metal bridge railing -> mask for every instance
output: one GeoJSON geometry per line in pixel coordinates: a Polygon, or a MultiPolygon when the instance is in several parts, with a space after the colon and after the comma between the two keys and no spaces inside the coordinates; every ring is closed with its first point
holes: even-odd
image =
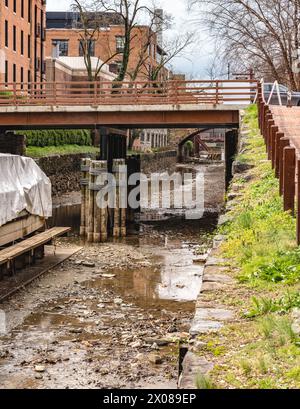
{"type": "Polygon", "coordinates": [[[255,80],[194,80],[192,81],[171,81],[161,82],[157,81],[137,82],[106,82],[102,81],[92,82],[85,81],[61,82],[6,83],[0,83],[0,106],[30,106],[34,105],[55,106],[67,106],[76,105],[80,106],[123,105],[177,105],[188,104],[200,105],[242,104],[246,105],[253,102],[257,93],[259,83],[255,80]]]}

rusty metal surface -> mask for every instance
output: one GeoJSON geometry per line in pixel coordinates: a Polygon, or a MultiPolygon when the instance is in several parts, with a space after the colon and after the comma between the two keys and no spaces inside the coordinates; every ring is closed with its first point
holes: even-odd
{"type": "Polygon", "coordinates": [[[80,112],[59,112],[55,111],[45,112],[36,112],[33,110],[29,112],[0,113],[0,127],[7,129],[16,129],[53,128],[57,127],[70,129],[71,128],[82,127],[93,128],[96,126],[120,126],[126,128],[144,127],[142,128],[165,127],[187,128],[194,127],[202,127],[206,125],[214,128],[218,127],[239,126],[239,111],[237,107],[224,110],[211,108],[211,110],[203,110],[200,108],[197,110],[185,110],[182,106],[172,111],[160,109],[159,111],[153,110],[125,111],[115,111],[111,112],[107,111],[101,112],[88,110],[80,112]]]}

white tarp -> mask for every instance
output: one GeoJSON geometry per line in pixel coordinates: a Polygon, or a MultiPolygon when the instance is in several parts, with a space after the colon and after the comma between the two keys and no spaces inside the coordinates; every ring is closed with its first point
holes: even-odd
{"type": "Polygon", "coordinates": [[[51,184],[50,180],[38,166],[34,160],[30,158],[0,153],[0,227],[18,217],[19,213],[25,210],[31,214],[47,218],[52,216],[52,207],[51,184]]]}

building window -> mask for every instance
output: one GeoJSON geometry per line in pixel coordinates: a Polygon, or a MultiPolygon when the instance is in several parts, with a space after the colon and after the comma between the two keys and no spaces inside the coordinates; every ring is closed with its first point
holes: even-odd
{"type": "Polygon", "coordinates": [[[28,54],[27,52],[28,58],[31,58],[31,37],[32,36],[28,35],[28,41],[27,39],[28,43],[28,54]]]}
{"type": "Polygon", "coordinates": [[[8,0],[5,0],[5,6],[8,7],[8,0]]]}
{"type": "Polygon", "coordinates": [[[116,36],[116,48],[117,52],[123,53],[124,52],[125,42],[125,37],[123,36],[116,36]]]}
{"type": "Polygon", "coordinates": [[[55,57],[68,56],[68,40],[53,40],[52,43],[53,47],[57,48],[56,49],[55,57]]]}
{"type": "Polygon", "coordinates": [[[17,1],[15,0],[13,0],[13,12],[16,13],[17,9],[17,1]]]}
{"type": "Polygon", "coordinates": [[[16,64],[13,64],[13,82],[16,82],[16,64]]]}
{"type": "Polygon", "coordinates": [[[80,40],[79,45],[79,56],[82,56],[87,55],[94,56],[95,54],[95,41],[93,40],[80,40]]]}
{"type": "Polygon", "coordinates": [[[9,21],[5,20],[5,46],[7,47],[9,46],[8,33],[8,22],[9,21]]]}
{"type": "Polygon", "coordinates": [[[8,62],[6,59],[5,64],[5,82],[8,83],[8,62]]]}
{"type": "Polygon", "coordinates": [[[21,17],[24,18],[24,0],[21,0],[21,17]]]}
{"type": "Polygon", "coordinates": [[[16,42],[17,44],[16,37],[16,26],[13,26],[13,51],[16,51],[16,42]]]}
{"type": "Polygon", "coordinates": [[[24,55],[24,33],[22,29],[21,32],[21,55],[24,55]]]}

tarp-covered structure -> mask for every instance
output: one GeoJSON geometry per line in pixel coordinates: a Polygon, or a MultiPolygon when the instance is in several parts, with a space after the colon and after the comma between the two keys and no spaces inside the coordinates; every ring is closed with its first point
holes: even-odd
{"type": "Polygon", "coordinates": [[[51,217],[52,213],[52,207],[51,184],[50,180],[40,168],[33,159],[19,156],[0,153],[0,226],[1,226],[17,218],[20,213],[25,210],[30,214],[46,218],[51,217]]]}

